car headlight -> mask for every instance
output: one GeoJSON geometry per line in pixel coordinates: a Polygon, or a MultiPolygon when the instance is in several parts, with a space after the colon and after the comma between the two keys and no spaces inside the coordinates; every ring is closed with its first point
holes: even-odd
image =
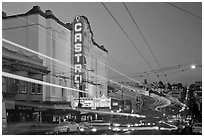
{"type": "Polygon", "coordinates": [[[81,128],[78,130],[83,131],[84,131],[84,128],[81,128]]]}
{"type": "Polygon", "coordinates": [[[112,124],[115,126],[120,126],[120,124],[112,124]]]}
{"type": "Polygon", "coordinates": [[[113,128],[113,131],[120,131],[120,129],[118,128],[113,128]]]}
{"type": "Polygon", "coordinates": [[[157,126],[154,128],[157,130],[159,130],[159,127],[157,126]]]}
{"type": "Polygon", "coordinates": [[[92,128],[92,131],[95,132],[98,130],[96,128],[92,128]]]}

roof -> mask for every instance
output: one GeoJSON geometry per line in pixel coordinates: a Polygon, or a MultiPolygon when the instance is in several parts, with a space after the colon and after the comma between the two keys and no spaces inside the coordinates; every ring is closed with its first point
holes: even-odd
{"type": "MultiPolygon", "coordinates": [[[[72,24],[70,23],[64,23],[62,22],[53,14],[51,10],[47,10],[44,12],[41,10],[39,6],[33,6],[33,8],[26,13],[22,14],[18,14],[9,16],[7,16],[5,12],[2,12],[2,19],[7,19],[19,17],[32,15],[36,14],[40,15],[45,18],[48,19],[50,18],[54,20],[61,25],[67,29],[71,31],[72,31],[72,24]]],[[[81,17],[86,21],[90,29],[91,37],[91,39],[92,43],[100,49],[106,52],[107,54],[108,52],[107,48],[106,50],[105,47],[103,45],[99,46],[95,41],[93,38],[93,33],[91,29],[90,22],[89,22],[87,17],[82,15],[81,17]]]]}
{"type": "Polygon", "coordinates": [[[7,16],[5,12],[2,12],[2,19],[7,19],[19,17],[32,15],[36,14],[40,15],[45,18],[47,19],[51,18],[61,25],[67,29],[69,29],[71,32],[72,28],[72,25],[70,23],[66,23],[66,24],[62,22],[53,14],[51,10],[47,10],[44,12],[41,10],[39,6],[33,6],[33,8],[26,13],[22,14],[18,14],[9,16],[7,16]]]}
{"type": "Polygon", "coordinates": [[[90,30],[91,36],[91,40],[93,44],[94,45],[98,47],[100,49],[106,52],[107,54],[108,52],[107,48],[106,50],[105,47],[103,45],[99,46],[95,41],[93,37],[93,31],[92,31],[90,23],[87,17],[83,15],[81,16],[79,17],[81,17],[86,21],[90,30]]]}

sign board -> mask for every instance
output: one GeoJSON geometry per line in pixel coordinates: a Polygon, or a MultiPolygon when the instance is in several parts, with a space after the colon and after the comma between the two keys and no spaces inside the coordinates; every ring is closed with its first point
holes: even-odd
{"type": "Polygon", "coordinates": [[[121,103],[120,102],[121,100],[111,98],[111,110],[119,110],[119,107],[121,103]]]}
{"type": "MultiPolygon", "coordinates": [[[[97,109],[106,109],[106,108],[110,109],[111,107],[111,98],[107,98],[104,96],[100,97],[102,98],[94,98],[96,97],[92,98],[80,98],[80,102],[82,106],[80,107],[84,108],[97,109]]],[[[79,99],[77,98],[75,98],[70,101],[72,101],[71,103],[73,108],[77,107],[79,102],[79,99]]]]}
{"type": "MultiPolygon", "coordinates": [[[[74,83],[79,90],[80,85],[82,85],[82,81],[83,75],[82,76],[84,62],[83,51],[83,26],[84,28],[83,19],[79,16],[78,16],[74,19],[73,26],[73,31],[72,35],[73,33],[72,39],[73,37],[73,43],[72,43],[74,46],[74,54],[73,58],[74,64],[74,83]]],[[[80,89],[83,90],[85,89],[80,89]]]]}
{"type": "Polygon", "coordinates": [[[104,95],[100,98],[94,98],[94,104],[95,102],[94,106],[95,105],[94,107],[97,109],[110,109],[111,107],[111,98],[104,97],[106,96],[104,95]]]}
{"type": "MultiPolygon", "coordinates": [[[[80,98],[81,107],[84,108],[93,108],[94,104],[94,102],[92,98],[80,98]]],[[[73,101],[72,105],[73,103],[72,107],[77,107],[79,102],[79,99],[78,98],[75,98],[71,101],[73,101]]]]}
{"type": "Polygon", "coordinates": [[[79,102],[81,103],[83,108],[92,108],[93,106],[93,100],[86,100],[79,102]]]}

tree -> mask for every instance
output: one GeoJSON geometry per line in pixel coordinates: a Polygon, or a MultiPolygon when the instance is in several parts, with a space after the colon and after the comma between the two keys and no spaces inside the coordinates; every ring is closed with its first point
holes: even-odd
{"type": "Polygon", "coordinates": [[[171,90],[172,90],[172,87],[170,83],[167,83],[168,89],[171,90]]]}
{"type": "Polygon", "coordinates": [[[177,85],[178,89],[184,88],[183,87],[182,83],[178,83],[177,85]]]}
{"type": "Polygon", "coordinates": [[[163,82],[162,81],[159,81],[158,85],[159,83],[159,88],[163,88],[164,86],[163,82]]]}

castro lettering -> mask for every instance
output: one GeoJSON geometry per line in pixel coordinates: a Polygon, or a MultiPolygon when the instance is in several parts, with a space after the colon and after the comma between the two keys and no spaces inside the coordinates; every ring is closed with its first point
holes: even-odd
{"type": "Polygon", "coordinates": [[[82,31],[83,29],[83,25],[81,21],[80,22],[80,17],[78,17],[80,16],[76,17],[76,21],[74,25],[74,73],[75,73],[74,77],[74,81],[77,87],[79,88],[80,83],[82,83],[82,73],[83,57],[83,49],[82,45],[83,41],[82,31]]]}

